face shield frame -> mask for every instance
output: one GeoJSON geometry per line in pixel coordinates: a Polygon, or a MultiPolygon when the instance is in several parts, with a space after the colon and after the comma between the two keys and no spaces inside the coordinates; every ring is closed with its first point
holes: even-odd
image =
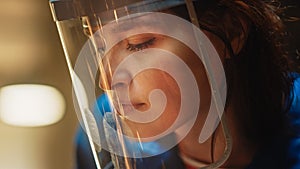
{"type": "MultiPolygon", "coordinates": [[[[79,108],[78,107],[82,120],[82,124],[87,134],[95,161],[98,169],[101,168],[98,155],[98,149],[102,149],[94,145],[95,139],[101,140],[100,139],[102,132],[101,132],[95,136],[93,129],[98,128],[92,113],[88,108],[88,104],[87,93],[85,86],[82,82],[84,81],[75,71],[73,62],[70,55],[70,52],[67,45],[73,42],[67,42],[64,36],[64,28],[59,24],[61,22],[80,18],[81,23],[83,27],[83,30],[86,29],[88,34],[90,32],[94,33],[94,27],[101,27],[112,20],[117,20],[121,17],[130,14],[135,13],[159,11],[172,7],[180,5],[186,5],[191,22],[195,25],[193,28],[194,33],[199,29],[199,25],[196,13],[194,9],[193,2],[189,0],[185,1],[177,0],[179,1],[151,1],[151,3],[134,1],[134,3],[129,5],[124,4],[114,5],[106,5],[106,9],[99,8],[101,5],[96,2],[94,5],[92,0],[85,4],[81,1],[63,0],[65,1],[53,0],[50,3],[52,13],[58,29],[59,35],[61,39],[72,81],[74,93],[75,93],[79,108]],[[89,19],[83,19],[87,17],[94,17],[93,22],[89,19]],[[99,20],[99,18],[106,18],[106,20],[99,20]]],[[[212,93],[212,100],[214,103],[217,114],[216,114],[222,126],[226,142],[226,148],[224,151],[224,155],[217,161],[209,165],[207,168],[216,168],[222,165],[226,161],[230,154],[232,146],[232,142],[230,136],[224,117],[222,116],[225,104],[224,98],[227,97],[219,89],[216,75],[215,75],[211,61],[206,57],[202,57],[201,59],[205,66],[208,75],[212,93]]],[[[206,139],[211,136],[212,133],[205,133],[208,135],[202,137],[202,142],[206,139]]],[[[92,44],[96,44],[95,39],[91,39],[92,44]]],[[[108,116],[104,118],[114,118],[110,115],[108,116]]],[[[198,41],[200,47],[202,42],[198,41]]],[[[104,53],[98,52],[101,56],[104,53]]],[[[95,48],[98,48],[94,45],[91,45],[95,48]]],[[[209,126],[214,128],[217,126],[209,126]]]]}

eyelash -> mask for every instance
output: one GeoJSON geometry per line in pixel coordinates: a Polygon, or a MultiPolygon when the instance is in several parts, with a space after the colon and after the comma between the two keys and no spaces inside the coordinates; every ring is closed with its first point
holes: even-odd
{"type": "Polygon", "coordinates": [[[130,51],[139,51],[147,48],[152,45],[153,45],[154,42],[156,38],[154,37],[144,42],[137,44],[130,44],[129,42],[126,49],[130,51]]]}

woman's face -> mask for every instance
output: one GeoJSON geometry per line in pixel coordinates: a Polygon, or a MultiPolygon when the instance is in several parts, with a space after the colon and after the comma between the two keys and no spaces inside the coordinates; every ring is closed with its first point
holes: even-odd
{"type": "MultiPolygon", "coordinates": [[[[188,103],[187,107],[194,105],[194,100],[181,93],[190,85],[181,86],[183,83],[190,80],[183,68],[182,64],[188,67],[196,83],[197,89],[193,92],[200,96],[201,92],[201,100],[200,105],[197,110],[197,118],[196,123],[203,123],[208,111],[211,98],[209,85],[205,69],[200,59],[188,46],[176,39],[165,35],[153,33],[144,33],[133,35],[129,33],[139,29],[147,29],[145,28],[131,26],[130,28],[115,34],[109,34],[109,37],[105,38],[105,42],[107,46],[111,46],[102,58],[100,85],[103,89],[111,94],[113,102],[116,112],[120,115],[124,125],[130,130],[125,131],[125,134],[137,138],[151,138],[165,132],[169,129],[176,130],[179,126],[172,126],[178,118],[181,118],[178,124],[181,125],[194,118],[190,113],[188,107],[181,117],[179,114],[184,99],[188,103]],[[113,38],[124,37],[116,43],[112,44],[113,38]],[[177,62],[178,58],[183,62],[177,62]],[[176,74],[176,79],[173,75],[176,74]]],[[[105,31],[112,31],[116,29],[115,25],[110,27],[105,31]]],[[[190,39],[192,42],[193,38],[191,35],[190,39]]]]}

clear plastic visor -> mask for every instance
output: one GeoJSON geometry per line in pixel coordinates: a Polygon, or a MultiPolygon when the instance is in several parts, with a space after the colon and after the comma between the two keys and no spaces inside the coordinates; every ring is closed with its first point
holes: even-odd
{"type": "Polygon", "coordinates": [[[222,119],[226,96],[226,81],[222,63],[217,51],[208,37],[197,26],[197,20],[194,9],[188,4],[182,2],[173,4],[167,8],[166,2],[173,2],[163,0],[160,7],[157,2],[155,10],[149,0],[148,8],[145,2],[140,5],[134,5],[134,11],[127,6],[106,12],[59,21],[56,21],[65,53],[73,84],[74,96],[74,102],[78,118],[88,137],[98,168],[104,168],[109,164],[117,168],[148,168],[146,161],[150,159],[161,168],[175,168],[168,164],[173,162],[174,158],[180,160],[176,168],[183,168],[187,165],[200,168],[221,166],[230,153],[230,140],[226,125],[222,119]],[[207,147],[212,140],[212,136],[219,125],[222,129],[225,143],[223,156],[213,161],[210,158],[211,147],[207,147]],[[194,157],[190,157],[189,150],[193,148],[203,150],[194,157]],[[193,159],[201,159],[199,163],[193,159]],[[167,157],[163,154],[172,154],[167,157]]]}

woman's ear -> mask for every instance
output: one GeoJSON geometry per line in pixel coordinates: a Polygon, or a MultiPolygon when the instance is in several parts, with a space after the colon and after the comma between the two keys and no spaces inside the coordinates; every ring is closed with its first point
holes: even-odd
{"type": "Polygon", "coordinates": [[[239,54],[245,45],[247,40],[251,24],[251,22],[248,18],[246,14],[243,13],[250,10],[247,4],[241,1],[237,1],[233,0],[234,1],[228,1],[224,2],[223,6],[214,8],[212,10],[205,13],[200,17],[200,21],[203,30],[202,30],[211,41],[219,54],[222,61],[223,61],[239,54]]]}
{"type": "MultiPolygon", "coordinates": [[[[244,46],[246,42],[249,32],[250,24],[248,20],[247,21],[245,17],[238,15],[237,15],[233,17],[235,17],[237,18],[239,24],[232,26],[239,26],[236,29],[238,33],[232,38],[231,39],[231,45],[234,55],[238,55],[244,46]]],[[[239,9],[246,10],[250,9],[249,8],[249,6],[243,2],[241,1],[235,1],[236,5],[240,6],[239,7],[239,9]]],[[[230,22],[233,23],[235,22],[230,22]]],[[[232,17],[234,16],[230,16],[232,17]]]]}
{"type": "Polygon", "coordinates": [[[246,19],[240,16],[233,16],[233,14],[229,14],[226,16],[224,16],[225,23],[221,27],[221,29],[225,30],[224,35],[225,41],[219,36],[215,34],[210,31],[204,30],[202,30],[210,40],[214,46],[218,53],[222,62],[224,62],[226,58],[227,59],[231,59],[230,58],[239,54],[243,48],[247,40],[248,35],[249,31],[250,25],[246,20],[246,19]],[[234,17],[235,19],[232,18],[234,17]]]}
{"type": "Polygon", "coordinates": [[[244,46],[246,42],[248,36],[249,30],[249,24],[245,22],[246,21],[242,18],[239,18],[241,25],[241,27],[242,31],[238,33],[240,34],[236,36],[231,39],[231,45],[233,52],[235,56],[238,55],[244,46]]]}

